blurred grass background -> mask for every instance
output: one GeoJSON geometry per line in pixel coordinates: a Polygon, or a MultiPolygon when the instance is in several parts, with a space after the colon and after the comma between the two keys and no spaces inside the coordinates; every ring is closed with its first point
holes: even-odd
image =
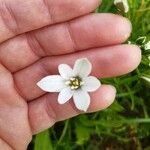
{"type": "MultiPolygon", "coordinates": [[[[86,115],[82,115],[63,122],[58,123],[53,127],[46,131],[34,137],[28,149],[31,150],[150,150],[150,82],[147,81],[141,78],[143,76],[150,77],[150,60],[147,58],[150,54],[150,50],[144,50],[144,46],[150,39],[150,0],[129,0],[130,10],[125,16],[130,19],[133,25],[133,31],[131,36],[128,42],[137,44],[142,47],[142,52],[143,56],[141,64],[135,71],[127,75],[120,77],[109,79],[103,79],[102,82],[114,85],[117,89],[117,97],[115,102],[112,106],[107,109],[103,111],[91,114],[86,115]],[[147,41],[137,39],[144,36],[147,41]]],[[[96,12],[106,12],[119,13],[113,4],[113,0],[103,0],[102,7],[97,8],[96,12]]]]}

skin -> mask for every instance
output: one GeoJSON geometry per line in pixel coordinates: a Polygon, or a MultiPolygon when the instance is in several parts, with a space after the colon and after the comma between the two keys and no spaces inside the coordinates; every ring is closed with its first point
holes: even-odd
{"type": "MultiPolygon", "coordinates": [[[[7,150],[25,150],[32,138],[32,135],[42,131],[50,127],[59,121],[81,114],[75,107],[72,101],[60,106],[57,102],[57,94],[53,93],[45,93],[38,88],[36,84],[40,79],[50,74],[57,74],[58,72],[57,68],[60,63],[66,63],[72,66],[77,58],[87,57],[92,62],[93,66],[93,70],[92,75],[102,78],[118,76],[131,72],[139,65],[141,58],[141,51],[136,45],[120,45],[130,36],[131,30],[131,23],[126,19],[120,16],[111,14],[90,14],[99,4],[99,0],[56,0],[58,1],[50,0],[0,0],[0,149],[7,150]]],[[[106,108],[111,105],[115,98],[116,91],[114,87],[110,85],[102,85],[100,89],[93,93],[91,93],[91,104],[88,112],[95,112],[106,108]]]]}

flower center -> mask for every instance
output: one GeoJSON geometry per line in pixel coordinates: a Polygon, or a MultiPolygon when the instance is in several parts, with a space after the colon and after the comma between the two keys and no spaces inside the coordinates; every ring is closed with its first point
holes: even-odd
{"type": "Polygon", "coordinates": [[[71,86],[69,87],[73,90],[76,90],[80,88],[84,83],[81,78],[77,76],[78,77],[73,77],[69,79],[71,80],[66,81],[66,83],[64,84],[71,86]]]}

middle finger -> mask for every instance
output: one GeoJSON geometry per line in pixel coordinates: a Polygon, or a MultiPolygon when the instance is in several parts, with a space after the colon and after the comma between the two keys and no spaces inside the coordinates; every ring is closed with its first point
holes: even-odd
{"type": "Polygon", "coordinates": [[[119,44],[125,41],[129,36],[131,32],[131,23],[127,19],[117,15],[109,14],[92,14],[94,15],[89,15],[73,20],[73,21],[51,26],[32,32],[31,32],[26,35],[22,35],[8,41],[0,45],[0,60],[11,72],[15,72],[28,66],[32,64],[39,59],[44,56],[51,56],[70,53],[81,50],[97,47],[101,47],[111,45],[119,44]]]}
{"type": "Polygon", "coordinates": [[[32,100],[39,97],[40,96],[41,96],[46,93],[40,89],[36,84],[36,83],[44,77],[48,75],[58,74],[58,65],[64,63],[68,64],[73,65],[76,59],[85,57],[89,59],[91,62],[93,66],[93,70],[92,74],[96,76],[101,78],[122,75],[132,71],[133,70],[137,67],[140,62],[141,58],[141,53],[140,49],[136,46],[130,45],[119,45],[117,46],[113,46],[88,50],[72,54],[57,56],[53,56],[45,58],[37,62],[29,67],[18,72],[14,74],[14,78],[16,85],[19,90],[21,95],[28,100],[32,100]]]}

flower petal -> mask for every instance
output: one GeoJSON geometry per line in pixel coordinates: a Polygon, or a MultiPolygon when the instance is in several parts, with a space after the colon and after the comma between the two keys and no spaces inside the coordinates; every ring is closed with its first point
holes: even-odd
{"type": "Polygon", "coordinates": [[[79,110],[84,111],[86,112],[89,107],[90,103],[90,98],[89,94],[85,91],[81,90],[78,90],[74,92],[73,98],[75,105],[79,110]]]}
{"type": "Polygon", "coordinates": [[[85,78],[83,82],[84,82],[84,85],[82,87],[83,90],[90,92],[96,91],[101,85],[100,81],[95,77],[94,76],[90,76],[86,78],[85,78]]]}
{"type": "Polygon", "coordinates": [[[69,65],[65,64],[60,64],[62,65],[59,65],[58,69],[61,76],[65,79],[69,79],[69,78],[73,77],[73,70],[72,69],[69,65]]]}
{"type": "Polygon", "coordinates": [[[37,84],[43,91],[50,92],[58,92],[62,90],[64,87],[65,89],[65,85],[64,80],[61,76],[57,75],[51,75],[53,76],[48,76],[39,81],[37,84]]]}
{"type": "Polygon", "coordinates": [[[87,58],[81,58],[83,59],[79,59],[75,62],[74,69],[73,70],[75,75],[77,76],[77,75],[83,78],[83,77],[87,77],[91,72],[92,68],[92,65],[87,58]]]}
{"type": "Polygon", "coordinates": [[[59,93],[58,100],[59,105],[60,104],[63,104],[70,100],[73,95],[73,91],[69,88],[71,87],[68,87],[64,89],[59,93]]]}
{"type": "Polygon", "coordinates": [[[146,44],[145,45],[145,50],[150,50],[150,41],[146,44]]]}
{"type": "Polygon", "coordinates": [[[124,12],[127,13],[129,11],[129,7],[128,2],[127,0],[114,0],[114,3],[118,8],[119,9],[124,12]]]}

